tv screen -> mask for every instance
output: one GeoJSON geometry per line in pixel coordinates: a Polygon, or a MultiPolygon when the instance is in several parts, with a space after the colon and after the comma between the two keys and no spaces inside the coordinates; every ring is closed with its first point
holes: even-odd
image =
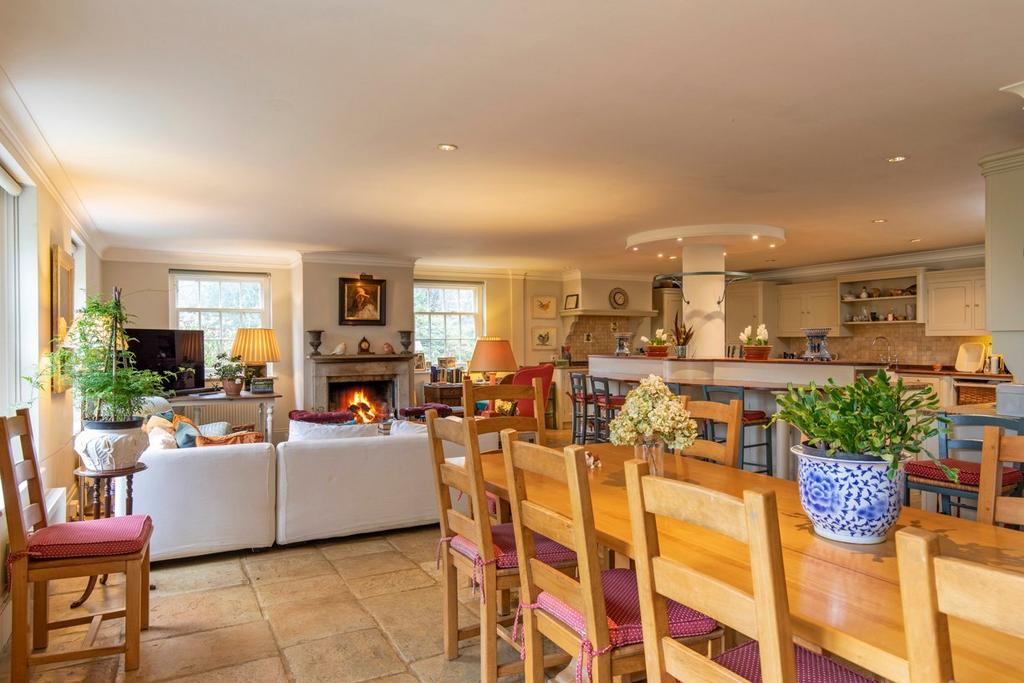
{"type": "Polygon", "coordinates": [[[177,373],[177,377],[165,377],[165,387],[169,390],[181,390],[203,387],[205,374],[204,351],[204,332],[199,330],[129,329],[125,329],[129,339],[129,351],[135,354],[136,365],[138,369],[177,373]]]}

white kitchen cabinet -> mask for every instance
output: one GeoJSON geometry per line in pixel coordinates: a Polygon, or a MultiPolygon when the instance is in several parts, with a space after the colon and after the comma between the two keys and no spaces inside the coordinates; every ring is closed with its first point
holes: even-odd
{"type": "Polygon", "coordinates": [[[654,310],[658,312],[651,324],[651,330],[660,329],[673,330],[676,314],[680,313],[680,321],[682,321],[681,308],[682,303],[681,290],[674,288],[655,288],[653,294],[654,310]]]}
{"type": "Polygon", "coordinates": [[[738,345],[740,333],[749,325],[753,331],[761,324],[765,324],[768,328],[770,336],[769,343],[775,343],[772,337],[777,337],[775,283],[760,281],[746,281],[729,285],[726,290],[725,303],[725,329],[726,345],[738,345]]]}
{"type": "Polygon", "coordinates": [[[926,321],[925,334],[929,336],[971,336],[987,334],[984,269],[968,269],[964,270],[929,272],[926,276],[926,321]]]}
{"type": "Polygon", "coordinates": [[[836,281],[828,281],[802,284],[782,285],[777,287],[777,337],[803,337],[803,328],[827,327],[832,329],[832,335],[842,334],[838,318],[838,308],[839,304],[838,287],[836,281]]]}

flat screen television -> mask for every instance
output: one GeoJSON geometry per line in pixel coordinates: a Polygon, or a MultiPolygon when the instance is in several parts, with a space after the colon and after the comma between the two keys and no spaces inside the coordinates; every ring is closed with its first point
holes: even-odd
{"type": "Polygon", "coordinates": [[[133,329],[125,329],[129,339],[129,351],[135,354],[136,367],[143,370],[178,373],[176,377],[165,377],[165,386],[167,390],[183,390],[203,387],[205,375],[204,346],[204,333],[200,330],[133,329]],[[192,372],[180,371],[191,368],[192,372]]]}

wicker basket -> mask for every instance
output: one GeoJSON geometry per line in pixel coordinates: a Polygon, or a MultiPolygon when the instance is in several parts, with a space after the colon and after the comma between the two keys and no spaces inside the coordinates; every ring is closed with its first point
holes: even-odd
{"type": "Polygon", "coordinates": [[[995,385],[977,385],[961,384],[957,386],[958,404],[963,405],[990,403],[996,401],[996,389],[995,385]]]}

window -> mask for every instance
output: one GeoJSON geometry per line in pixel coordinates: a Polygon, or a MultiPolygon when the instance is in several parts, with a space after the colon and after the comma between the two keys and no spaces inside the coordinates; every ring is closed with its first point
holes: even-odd
{"type": "Polygon", "coordinates": [[[204,331],[206,377],[211,377],[216,356],[221,352],[230,353],[238,328],[259,328],[270,327],[270,279],[268,274],[248,273],[209,273],[190,271],[171,271],[171,324],[179,329],[199,329],[204,331]]]}
{"type": "Polygon", "coordinates": [[[17,217],[17,197],[0,188],[0,414],[11,414],[21,398],[19,371],[21,366],[18,350],[18,343],[21,337],[19,326],[19,270],[17,217]]]}
{"type": "Polygon", "coordinates": [[[414,309],[416,350],[424,353],[428,361],[432,363],[439,357],[451,356],[462,362],[468,362],[472,355],[477,338],[483,334],[481,310],[482,285],[469,283],[417,282],[414,286],[414,309]]]}

